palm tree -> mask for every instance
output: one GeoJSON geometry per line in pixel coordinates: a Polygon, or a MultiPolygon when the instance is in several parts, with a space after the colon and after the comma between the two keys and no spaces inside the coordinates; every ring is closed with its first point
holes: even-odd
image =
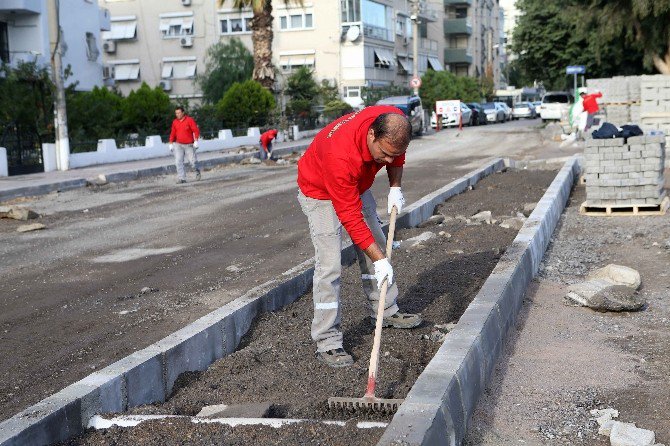
{"type": "MultiPolygon", "coordinates": [[[[241,9],[245,7],[251,7],[253,14],[252,23],[251,21],[254,65],[252,77],[266,89],[272,90],[275,78],[275,68],[272,62],[272,51],[273,33],[272,24],[273,20],[272,11],[272,0],[232,0],[233,7],[241,9]]],[[[299,4],[303,4],[303,0],[284,0],[285,4],[293,1],[299,4]]],[[[219,9],[227,0],[217,0],[219,9]]]]}

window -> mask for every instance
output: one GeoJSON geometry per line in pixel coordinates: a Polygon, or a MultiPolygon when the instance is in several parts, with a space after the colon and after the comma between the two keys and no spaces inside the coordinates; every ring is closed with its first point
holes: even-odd
{"type": "Polygon", "coordinates": [[[392,15],[390,14],[391,8],[385,5],[369,0],[362,0],[362,18],[364,26],[363,29],[365,36],[372,38],[389,41],[394,41],[393,28],[390,22],[392,15]]]}
{"type": "Polygon", "coordinates": [[[356,22],[361,22],[360,0],[341,0],[341,7],[342,15],[341,20],[343,23],[356,22]]]}
{"type": "Polygon", "coordinates": [[[238,12],[222,14],[219,15],[220,31],[221,35],[225,35],[249,33],[252,31],[252,25],[253,13],[244,11],[245,12],[238,12]]]}
{"type": "Polygon", "coordinates": [[[140,77],[140,68],[139,59],[132,59],[134,60],[129,60],[109,61],[108,63],[114,66],[114,79],[117,81],[129,81],[138,80],[140,77]]]}
{"type": "Polygon", "coordinates": [[[165,38],[177,38],[188,35],[193,35],[194,31],[194,21],[192,12],[186,13],[168,13],[159,15],[160,20],[159,29],[164,39],[165,38]]]}
{"type": "Polygon", "coordinates": [[[345,88],[344,93],[344,97],[347,98],[357,98],[361,96],[361,87],[355,86],[350,86],[346,87],[343,88],[345,88]]]}
{"type": "Polygon", "coordinates": [[[401,36],[405,36],[406,26],[406,17],[402,16],[398,16],[396,20],[396,35],[401,36]]]}
{"type": "Polygon", "coordinates": [[[89,61],[93,62],[97,61],[100,54],[100,52],[98,48],[96,39],[94,34],[87,32],[86,35],[86,49],[87,57],[89,61]]]}
{"type": "Polygon", "coordinates": [[[455,11],[455,17],[456,19],[467,18],[467,8],[456,8],[455,11]]]}
{"type": "Polygon", "coordinates": [[[313,70],[315,63],[315,54],[314,50],[308,50],[302,51],[298,50],[298,51],[279,52],[279,65],[284,72],[289,72],[304,66],[313,70]]]}
{"type": "Polygon", "coordinates": [[[283,30],[308,29],[313,28],[313,15],[310,11],[306,13],[299,13],[297,14],[293,13],[286,16],[280,16],[280,29],[283,30]]]}
{"type": "Polygon", "coordinates": [[[6,22],[0,22],[0,59],[2,62],[9,63],[9,55],[8,28],[6,22]]]}
{"type": "Polygon", "coordinates": [[[161,79],[187,79],[195,77],[197,69],[196,57],[170,57],[162,59],[161,79]]]}
{"type": "Polygon", "coordinates": [[[102,32],[101,36],[103,40],[118,40],[137,39],[137,21],[135,16],[124,16],[122,17],[113,17],[110,19],[111,25],[111,30],[102,32]]]}

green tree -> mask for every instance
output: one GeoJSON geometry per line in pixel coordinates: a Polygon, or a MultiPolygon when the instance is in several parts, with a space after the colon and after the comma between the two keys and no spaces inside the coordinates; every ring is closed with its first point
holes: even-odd
{"type": "Polygon", "coordinates": [[[419,91],[424,107],[430,110],[434,109],[436,100],[453,100],[458,99],[464,102],[476,102],[481,100],[481,85],[476,79],[468,77],[459,77],[448,71],[437,71],[429,70],[422,78],[422,84],[419,91]]]}
{"type": "Polygon", "coordinates": [[[609,43],[620,41],[623,35],[626,41],[640,48],[644,53],[644,61],[647,67],[655,67],[661,74],[670,74],[670,2],[666,0],[591,0],[590,7],[587,12],[597,25],[594,29],[601,38],[609,43]]]}
{"type": "Polygon", "coordinates": [[[246,80],[251,79],[253,70],[253,57],[249,51],[238,38],[233,38],[226,42],[220,42],[213,45],[207,50],[205,66],[205,70],[203,74],[197,76],[196,81],[200,88],[203,94],[204,101],[208,103],[215,104],[221,99],[225,91],[235,82],[242,82],[246,80]]]}
{"type": "Polygon", "coordinates": [[[322,79],[319,88],[319,95],[322,103],[325,104],[330,103],[328,102],[339,100],[339,93],[336,81],[334,79],[332,83],[327,79],[322,79]]]}
{"type": "MultiPolygon", "coordinates": [[[[20,63],[14,68],[2,63],[0,67],[0,128],[5,130],[16,125],[22,130],[44,136],[49,139],[53,138],[53,98],[54,88],[47,70],[32,62],[20,63]]],[[[0,130],[0,138],[3,134],[0,130]]]]}
{"type": "MultiPolygon", "coordinates": [[[[259,83],[268,90],[272,90],[275,78],[275,68],[272,63],[273,21],[271,0],[231,0],[233,7],[241,9],[245,7],[250,7],[253,12],[253,17],[251,21],[254,65],[253,74],[253,79],[259,83]]],[[[218,7],[221,8],[227,0],[217,0],[218,7]]],[[[303,0],[293,0],[298,4],[302,4],[303,0]]],[[[291,0],[283,0],[287,5],[291,0]]]]}
{"type": "Polygon", "coordinates": [[[248,127],[253,125],[262,126],[266,124],[270,115],[275,107],[275,101],[273,96],[268,90],[264,89],[260,83],[252,80],[249,80],[242,83],[235,83],[226,92],[221,100],[216,104],[218,117],[223,121],[224,127],[234,129],[248,127]]]}
{"type": "Polygon", "coordinates": [[[136,132],[142,134],[162,134],[169,133],[171,123],[174,118],[174,108],[167,94],[159,87],[152,89],[145,83],[143,82],[139,89],[130,92],[128,96],[121,102],[121,107],[124,129],[129,132],[136,132]]]}
{"type": "Polygon", "coordinates": [[[596,15],[585,6],[581,0],[518,0],[517,7],[521,12],[514,33],[511,51],[517,55],[516,67],[519,73],[519,79],[528,85],[541,80],[548,89],[564,89],[572,86],[572,78],[565,75],[565,70],[568,65],[585,65],[589,77],[610,77],[616,75],[631,75],[644,73],[642,53],[638,44],[629,39],[615,38],[608,39],[603,37],[596,15]]]}
{"type": "Polygon", "coordinates": [[[302,66],[288,77],[287,82],[286,93],[290,98],[286,108],[286,113],[292,116],[309,117],[312,113],[312,106],[315,104],[320,92],[319,86],[314,79],[312,71],[309,68],[302,66]]]}
{"type": "Polygon", "coordinates": [[[338,99],[328,101],[325,105],[323,112],[325,118],[331,121],[337,118],[353,111],[352,107],[347,103],[338,99]]]}
{"type": "Polygon", "coordinates": [[[363,87],[361,93],[365,106],[373,105],[382,98],[393,96],[397,96],[410,95],[412,92],[410,88],[393,84],[386,87],[363,87]]]}
{"type": "Polygon", "coordinates": [[[95,142],[99,139],[116,137],[120,132],[122,124],[122,96],[105,88],[95,87],[91,92],[80,92],[72,91],[67,95],[68,127],[70,139],[74,142],[95,142]]]}

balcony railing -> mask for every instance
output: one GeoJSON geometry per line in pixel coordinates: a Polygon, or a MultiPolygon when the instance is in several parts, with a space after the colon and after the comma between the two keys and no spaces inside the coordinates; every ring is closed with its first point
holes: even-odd
{"type": "Polygon", "coordinates": [[[472,0],[444,0],[444,5],[445,7],[452,6],[471,6],[472,4],[472,0]]]}
{"type": "Polygon", "coordinates": [[[469,54],[467,49],[455,48],[446,48],[444,51],[444,58],[445,64],[470,64],[473,62],[473,58],[471,54],[469,54]]]}
{"type": "Polygon", "coordinates": [[[385,28],[367,24],[364,23],[363,26],[364,36],[370,38],[387,41],[394,41],[394,35],[392,30],[385,28]]]}
{"type": "Polygon", "coordinates": [[[469,19],[465,18],[458,19],[444,19],[444,31],[445,35],[461,34],[470,35],[472,34],[472,27],[469,19]]]}
{"type": "Polygon", "coordinates": [[[435,40],[423,38],[421,38],[419,42],[419,45],[420,49],[427,50],[431,52],[437,52],[438,48],[438,42],[435,40]]]}

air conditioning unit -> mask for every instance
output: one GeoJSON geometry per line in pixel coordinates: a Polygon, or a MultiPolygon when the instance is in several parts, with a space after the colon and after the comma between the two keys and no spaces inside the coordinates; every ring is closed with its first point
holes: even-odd
{"type": "Polygon", "coordinates": [[[159,87],[164,91],[171,91],[172,87],[171,81],[167,80],[163,80],[159,82],[159,87]]]}
{"type": "Polygon", "coordinates": [[[193,41],[191,36],[185,36],[180,39],[180,43],[182,47],[192,47],[193,45],[193,41]]]}
{"type": "Polygon", "coordinates": [[[192,0],[181,0],[183,6],[191,6],[192,0]]]}
{"type": "Polygon", "coordinates": [[[115,75],[115,69],[114,65],[103,65],[102,70],[103,68],[103,79],[114,79],[115,75]]]}
{"type": "Polygon", "coordinates": [[[116,42],[112,41],[113,40],[108,40],[103,42],[103,50],[107,53],[115,53],[116,49],[116,42]]]}

